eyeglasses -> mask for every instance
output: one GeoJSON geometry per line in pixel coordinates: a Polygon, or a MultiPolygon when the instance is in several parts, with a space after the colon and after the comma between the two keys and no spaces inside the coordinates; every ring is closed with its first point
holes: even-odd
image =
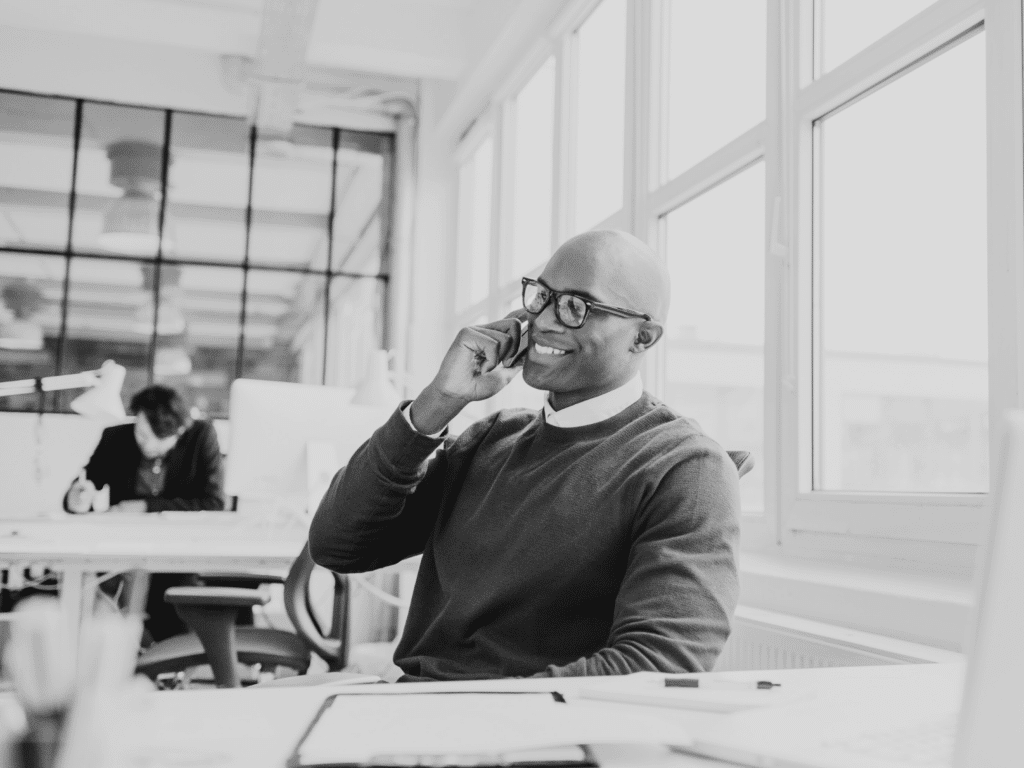
{"type": "Polygon", "coordinates": [[[535,280],[523,277],[522,282],[522,295],[523,305],[527,312],[535,315],[541,313],[550,302],[554,301],[555,316],[560,323],[569,328],[577,329],[583,326],[592,309],[623,317],[636,317],[649,321],[653,318],[648,314],[609,305],[587,299],[574,294],[555,291],[535,280]]]}

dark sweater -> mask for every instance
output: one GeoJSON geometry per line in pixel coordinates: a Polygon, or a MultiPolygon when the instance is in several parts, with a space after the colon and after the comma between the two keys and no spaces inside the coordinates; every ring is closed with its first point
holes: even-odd
{"type": "Polygon", "coordinates": [[[738,475],[727,454],[692,422],[645,393],[638,402],[603,422],[576,428],[553,428],[535,411],[507,409],[476,423],[426,461],[442,441],[417,434],[398,411],[362,446],[334,479],[317,512],[310,531],[310,550],[316,562],[338,572],[368,571],[423,553],[405,629],[394,660],[409,676],[432,679],[621,674],[645,670],[676,672],[710,670],[727,637],[738,592],[735,551],[738,535],[738,475]]]}
{"type": "MultiPolygon", "coordinates": [[[[196,420],[179,438],[174,446],[163,459],[162,470],[164,477],[163,487],[158,496],[145,498],[148,512],[168,510],[223,510],[225,505],[223,486],[223,465],[216,434],[211,423],[196,420]]],[[[87,477],[98,488],[110,484],[110,505],[126,500],[141,498],[136,490],[137,475],[143,457],[134,436],[134,425],[129,423],[105,429],[85,469],[87,477]]],[[[67,510],[67,495],[64,503],[67,510]]]]}

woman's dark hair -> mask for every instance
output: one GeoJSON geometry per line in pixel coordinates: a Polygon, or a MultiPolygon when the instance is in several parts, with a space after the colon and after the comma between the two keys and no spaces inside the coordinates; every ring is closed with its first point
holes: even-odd
{"type": "Polygon", "coordinates": [[[156,436],[160,438],[169,437],[183,427],[188,427],[192,421],[188,407],[178,392],[173,388],[161,385],[151,385],[136,393],[130,401],[129,409],[132,414],[143,414],[156,436]]]}

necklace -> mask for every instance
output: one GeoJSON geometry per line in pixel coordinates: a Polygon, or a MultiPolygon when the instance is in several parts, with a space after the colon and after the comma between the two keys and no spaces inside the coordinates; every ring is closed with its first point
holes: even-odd
{"type": "Polygon", "coordinates": [[[152,470],[154,474],[160,474],[162,470],[162,457],[159,456],[154,459],[154,464],[152,470]]]}

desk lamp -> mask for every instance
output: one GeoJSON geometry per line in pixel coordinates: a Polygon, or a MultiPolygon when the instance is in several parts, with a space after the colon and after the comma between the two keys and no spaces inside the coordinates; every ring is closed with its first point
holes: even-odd
{"type": "Polygon", "coordinates": [[[116,422],[124,419],[126,415],[120,395],[127,369],[112,360],[106,360],[98,370],[71,374],[41,377],[0,383],[0,398],[9,396],[77,388],[89,388],[75,399],[70,404],[71,409],[84,416],[107,422],[116,422]]]}

